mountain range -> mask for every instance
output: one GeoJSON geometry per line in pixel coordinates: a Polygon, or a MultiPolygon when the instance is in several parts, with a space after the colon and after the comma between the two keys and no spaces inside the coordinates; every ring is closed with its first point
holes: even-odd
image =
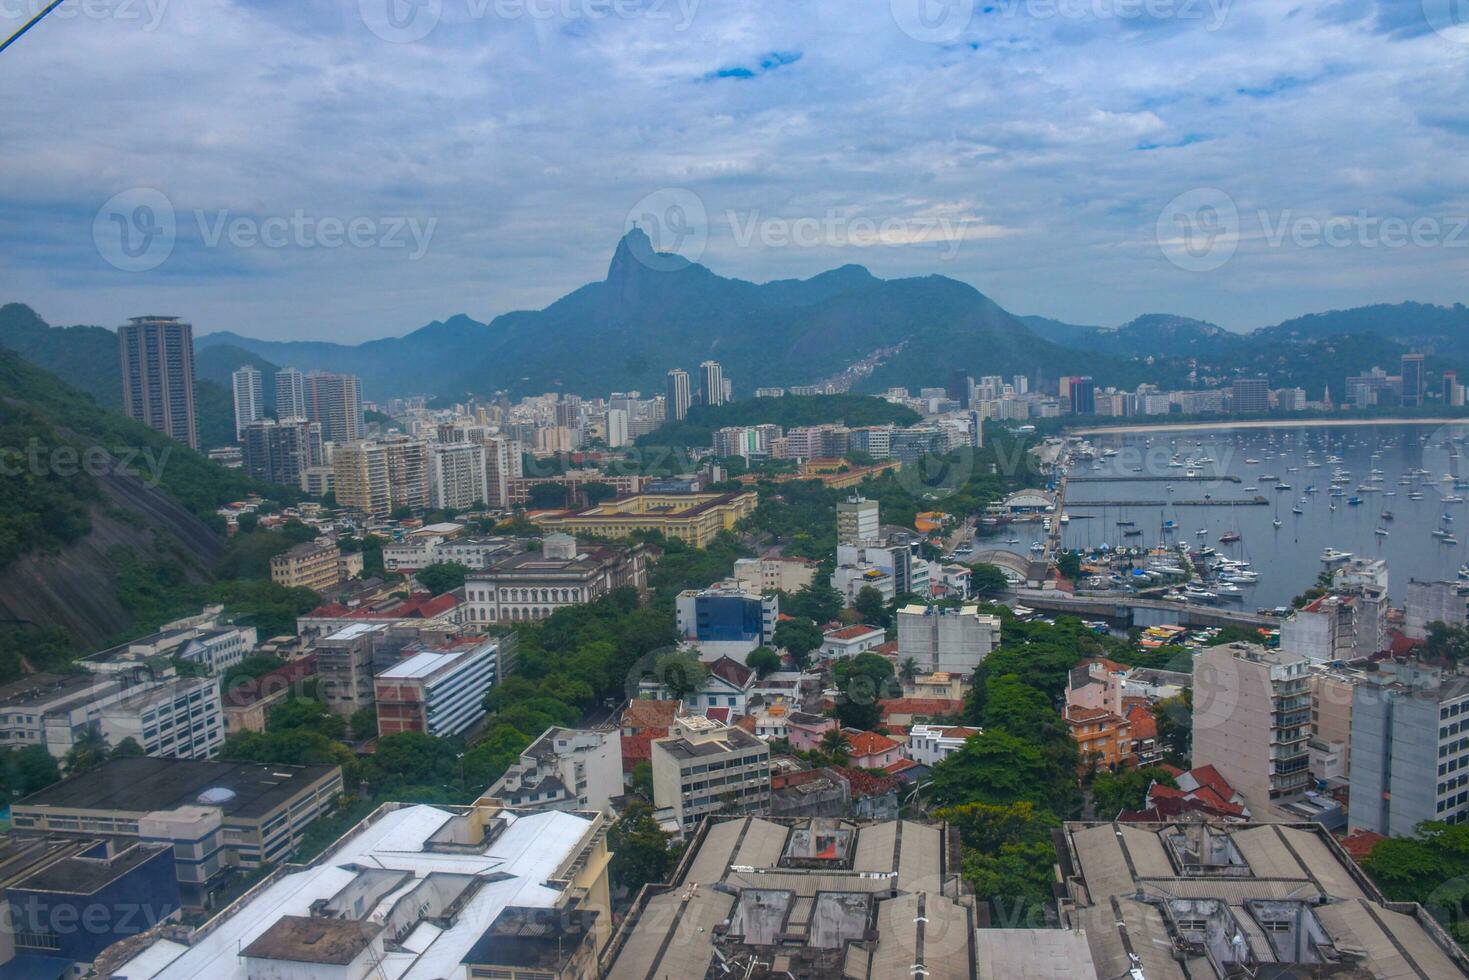
{"type": "MultiPolygon", "coordinates": [[[[196,337],[198,380],[224,390],[201,394],[200,405],[228,397],[229,372],[247,362],[268,373],[280,365],[358,374],[369,399],[426,393],[452,399],[504,390],[515,396],[557,390],[593,396],[615,390],[662,391],[665,371],[715,358],[742,397],[760,386],[806,385],[835,375],[877,350],[889,350],[859,390],[942,385],[951,371],[1050,378],[1083,372],[1107,384],[1129,387],[1145,380],[1173,386],[1263,371],[1278,385],[1299,384],[1318,397],[1321,387],[1378,364],[1391,370],[1399,353],[1413,348],[1431,353],[1430,367],[1469,366],[1469,308],[1410,303],[1317,313],[1243,334],[1183,315],[1147,314],[1118,327],[1078,325],[1038,316],[1016,316],[967,283],[941,276],[881,280],[859,265],[846,265],[804,280],[777,280],[761,284],[720,276],[703,265],[655,251],[646,234],[634,228],[617,245],[604,280],[586,284],[541,310],[508,312],[486,323],[460,313],[401,336],[352,345],[321,341],[264,341],[224,330],[196,337]]],[[[48,328],[27,306],[0,307],[0,343],[114,403],[120,400],[115,334],[99,327],[48,328]]]]}

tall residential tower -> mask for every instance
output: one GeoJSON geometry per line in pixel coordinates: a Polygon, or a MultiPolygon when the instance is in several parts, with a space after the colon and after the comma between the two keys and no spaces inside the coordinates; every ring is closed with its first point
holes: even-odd
{"type": "Polygon", "coordinates": [[[194,356],[191,324],[169,316],[140,316],[119,328],[124,413],[192,448],[198,448],[194,395],[194,356]]]}

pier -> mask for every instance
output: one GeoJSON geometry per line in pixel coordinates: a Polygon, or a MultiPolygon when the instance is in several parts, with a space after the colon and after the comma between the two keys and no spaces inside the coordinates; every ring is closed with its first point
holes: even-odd
{"type": "Polygon", "coordinates": [[[1029,608],[1047,612],[1120,621],[1129,625],[1162,625],[1166,624],[1200,627],[1238,626],[1251,629],[1280,627],[1280,619],[1237,609],[1189,602],[1141,598],[1136,596],[1067,595],[1066,593],[1025,589],[1012,592],[1017,602],[1029,608]]]}
{"type": "Polygon", "coordinates": [[[1222,475],[1180,475],[1176,476],[1160,475],[1083,476],[1070,477],[1070,482],[1077,483],[1151,482],[1173,483],[1178,482],[1227,482],[1237,484],[1243,482],[1239,476],[1224,474],[1222,475]]]}
{"type": "Polygon", "coordinates": [[[1234,498],[1130,500],[1126,499],[1097,501],[1072,501],[1067,504],[1068,509],[1118,507],[1212,507],[1221,506],[1264,506],[1269,504],[1269,499],[1261,494],[1246,498],[1234,498]]]}

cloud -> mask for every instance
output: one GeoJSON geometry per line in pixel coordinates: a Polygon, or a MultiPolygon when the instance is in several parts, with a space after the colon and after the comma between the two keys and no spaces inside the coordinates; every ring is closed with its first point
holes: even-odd
{"type": "Polygon", "coordinates": [[[113,324],[158,308],[188,316],[199,330],[354,341],[406,331],[462,311],[479,318],[544,304],[602,275],[631,208],[660,188],[688,191],[707,214],[705,265],[753,281],[807,275],[856,260],[884,277],[942,273],[971,283],[1009,308],[1078,322],[1117,323],[1165,308],[1238,328],[1378,299],[1464,300],[1465,258],[1453,250],[1268,249],[1245,236],[1233,261],[1213,274],[1187,274],[1168,264],[1153,240],[1158,214],[1176,196],[1201,186],[1229,193],[1245,219],[1288,212],[1416,217],[1469,213],[1469,190],[1450,163],[1465,154],[1468,49],[1424,29],[1420,4],[1345,0],[1328,7],[1178,1],[1207,16],[1157,23],[1166,0],[1153,0],[1148,28],[1111,15],[1116,0],[989,3],[937,43],[922,43],[899,28],[889,5],[755,0],[437,0],[369,28],[361,12],[390,0],[152,0],[47,19],[0,58],[0,87],[26,95],[9,103],[0,130],[0,301],[28,301],[52,322],[113,324]],[[305,221],[437,222],[424,256],[380,245],[237,245],[200,236],[222,214],[259,223],[301,215],[305,221]],[[106,262],[93,238],[101,205],[131,188],[154,188],[171,202],[179,232],[168,260],[149,272],[126,272],[106,262]],[[728,213],[789,221],[850,216],[903,229],[876,245],[840,235],[798,247],[735,235],[728,213]],[[968,230],[951,253],[923,245],[932,216],[951,216],[968,230]],[[396,24],[424,33],[410,42],[383,27],[396,24]]]}

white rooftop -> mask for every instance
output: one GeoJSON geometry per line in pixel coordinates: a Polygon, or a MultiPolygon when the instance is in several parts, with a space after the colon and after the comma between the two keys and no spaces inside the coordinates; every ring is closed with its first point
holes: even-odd
{"type": "Polygon", "coordinates": [[[330,640],[349,640],[370,633],[381,631],[387,629],[388,624],[382,623],[354,623],[336,630],[326,638],[330,640]]]}
{"type": "MultiPolygon", "coordinates": [[[[404,944],[414,953],[389,953],[379,966],[383,980],[427,980],[462,975],[461,960],[507,905],[553,908],[562,893],[543,884],[579,844],[590,823],[584,816],[554,811],[521,815],[501,813],[509,825],[482,854],[424,852],[421,847],[453,814],[433,806],[417,805],[394,811],[343,844],[329,859],[276,881],[189,948],[161,939],[127,962],[126,980],[247,980],[245,964],[239,953],[284,916],[309,916],[312,901],[330,898],[356,877],[349,865],[413,872],[416,881],[432,873],[483,875],[503,873],[512,877],[484,883],[467,902],[450,928],[416,928],[404,944]]],[[[385,895],[365,918],[381,917],[412,884],[385,895]]]]}
{"type": "Polygon", "coordinates": [[[448,651],[427,651],[416,654],[375,675],[378,679],[411,679],[429,677],[437,671],[468,655],[480,652],[485,648],[481,645],[448,651]]]}

